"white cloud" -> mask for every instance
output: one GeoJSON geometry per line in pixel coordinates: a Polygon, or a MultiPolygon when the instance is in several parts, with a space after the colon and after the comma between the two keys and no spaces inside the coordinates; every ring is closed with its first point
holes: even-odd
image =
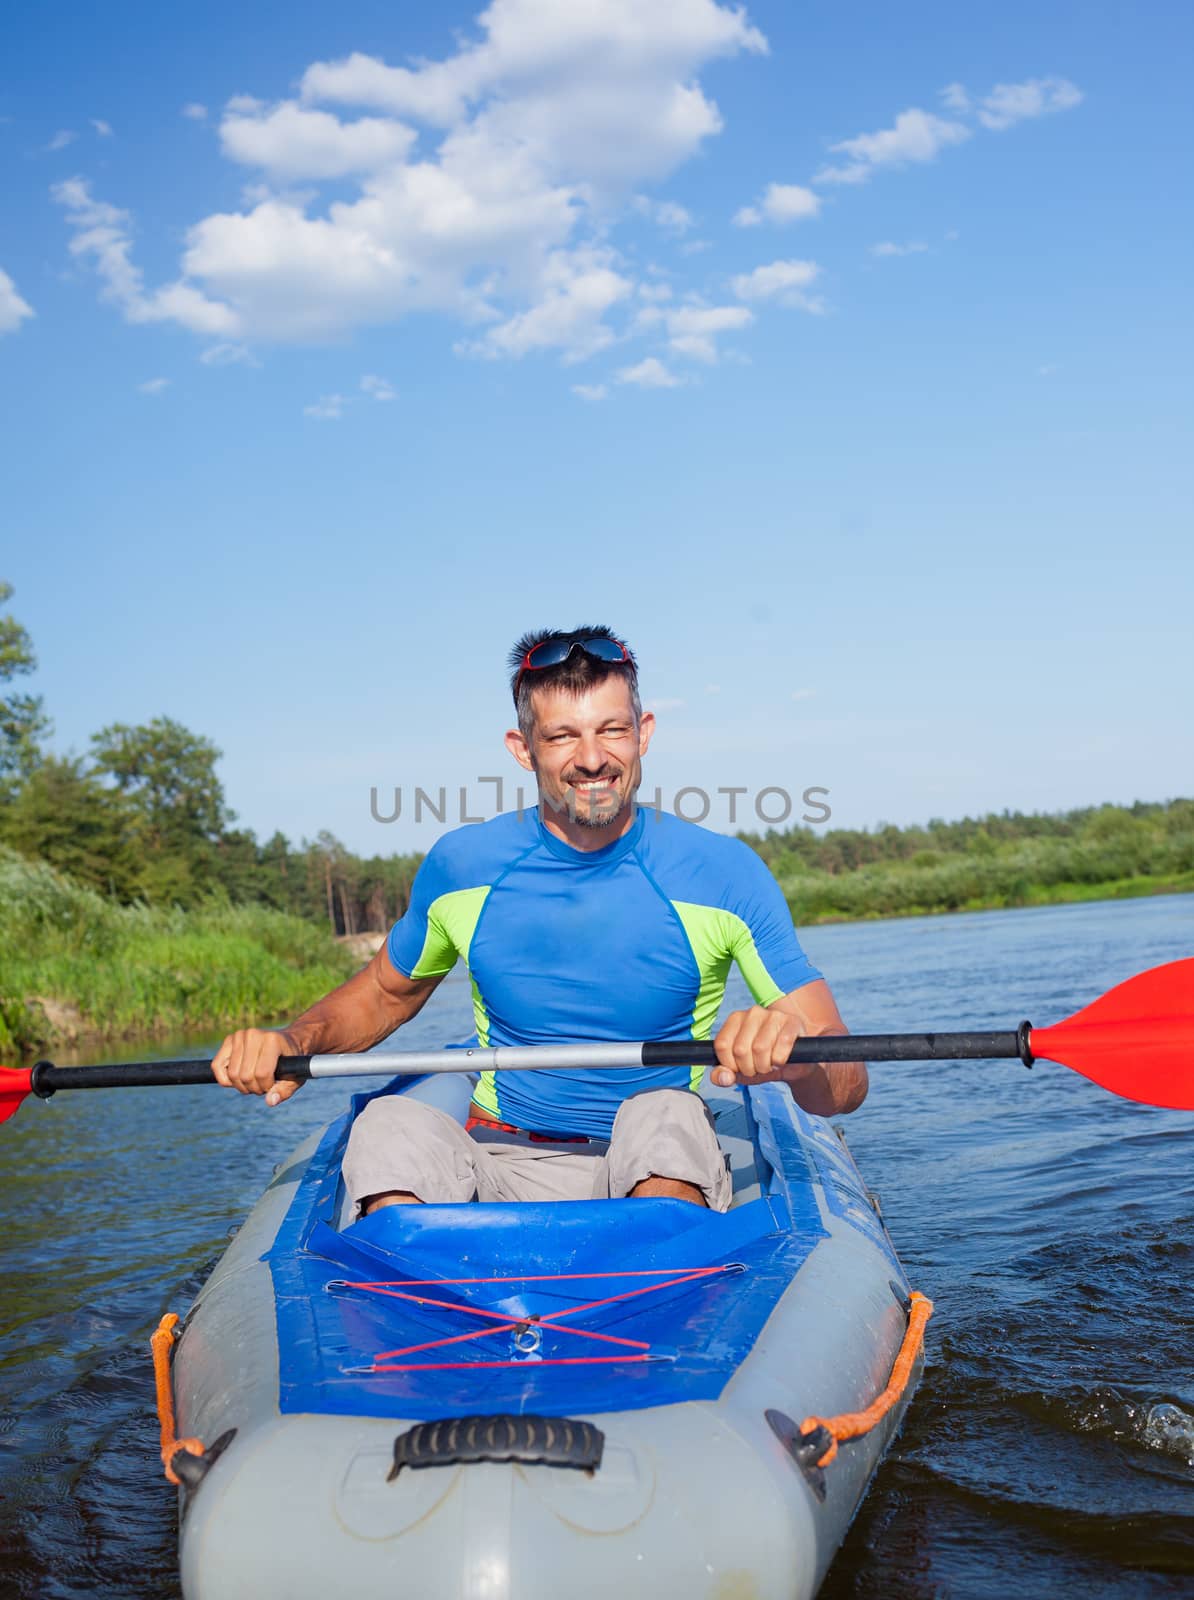
{"type": "Polygon", "coordinates": [[[767,186],[761,199],[754,205],[743,207],[733,217],[736,226],[756,226],[765,221],[780,224],[816,217],[822,203],[821,198],[810,189],[801,186],[772,183],[767,186]]]}
{"type": "Polygon", "coordinates": [[[56,132],[44,148],[46,152],[52,153],[62,150],[74,142],[77,136],[74,131],[64,129],[56,132]]]}
{"type": "Polygon", "coordinates": [[[824,311],[824,302],[818,297],[809,295],[805,292],[819,276],[821,269],[816,262],[802,260],[778,260],[736,276],[731,281],[732,290],[740,299],[749,301],[772,300],[816,314],[824,311]]]}
{"type": "Polygon", "coordinates": [[[608,391],[606,384],[576,384],[571,386],[574,394],[589,402],[596,402],[606,398],[608,391]]]}
{"type": "Polygon", "coordinates": [[[934,159],[941,149],[963,142],[970,137],[970,130],[961,123],[940,118],[919,108],[911,108],[898,114],[892,127],[838,142],[830,146],[831,151],[848,157],[845,165],[826,166],[814,176],[813,182],[854,184],[867,181],[876,169],[887,166],[901,166],[911,162],[926,162],[934,159]]]}
{"type": "MultiPolygon", "coordinates": [[[[421,311],[445,313],[472,328],[457,348],[498,357],[551,349],[575,359],[602,348],[618,335],[607,321],[635,287],[607,240],[610,226],[641,186],[661,181],[723,126],[718,108],[701,87],[700,74],[714,60],[768,48],[741,9],[713,0],[675,0],[654,7],[637,0],[490,0],[470,36],[439,60],[398,67],[362,54],[309,66],[296,98],[270,107],[247,95],[228,102],[220,125],[224,153],[282,186],[297,179],[317,186],[311,195],[259,190],[242,206],[199,219],[186,235],[179,282],[223,320],[220,338],[320,341],[421,311]],[[350,194],[319,192],[324,180],[352,185],[350,194]]],[[[653,201],[653,220],[675,233],[687,223],[681,206],[653,201]]],[[[167,301],[139,287],[124,303],[163,312],[167,301]]],[[[131,272],[128,219],[122,215],[123,271],[131,272]]],[[[175,296],[191,327],[201,313],[175,296]]]]}
{"type": "Polygon", "coordinates": [[[656,713],[667,712],[684,708],[688,702],[681,698],[659,697],[646,702],[646,709],[656,713]]]}
{"type": "Polygon", "coordinates": [[[679,235],[687,231],[692,225],[694,220],[691,214],[684,206],[672,201],[653,201],[648,196],[639,195],[634,197],[632,204],[633,211],[647,218],[666,232],[679,235]]]}
{"type": "Polygon", "coordinates": [[[110,124],[102,119],[92,118],[90,121],[93,128],[98,136],[105,138],[113,136],[113,130],[110,124]]]}
{"type": "Polygon", "coordinates": [[[1069,80],[1056,77],[1046,77],[1015,84],[997,84],[978,106],[977,116],[983,126],[992,131],[1003,131],[1020,121],[1074,108],[1083,101],[1082,92],[1069,80]]]}
{"type": "Polygon", "coordinates": [[[338,394],[329,394],[321,397],[318,401],[303,408],[303,415],[322,420],[339,420],[343,413],[343,408],[347,402],[345,396],[338,394]]]}
{"type": "Polygon", "coordinates": [[[306,70],[301,83],[302,97],[307,100],[367,107],[409,117],[420,122],[446,128],[464,119],[470,103],[480,95],[485,71],[478,65],[470,72],[466,63],[477,58],[477,46],[471,46],[445,62],[423,62],[414,68],[392,67],[375,57],[358,52],[337,61],[315,63],[306,70]]]}
{"type": "Polygon", "coordinates": [[[892,241],[882,241],[868,247],[871,254],[877,257],[903,257],[928,252],[929,246],[923,241],[911,241],[904,243],[900,243],[892,241]]]}
{"type": "Polygon", "coordinates": [[[156,395],[161,393],[170,385],[171,381],[168,377],[156,377],[140,383],[137,387],[139,392],[146,395],[156,395]]]}
{"type": "Polygon", "coordinates": [[[185,118],[196,121],[204,121],[207,117],[207,106],[197,102],[191,102],[184,105],[181,110],[181,115],[185,118]]]}
{"type": "Polygon", "coordinates": [[[472,117],[490,116],[492,126],[554,148],[567,161],[583,148],[588,163],[613,168],[671,167],[720,124],[719,113],[693,80],[694,72],[707,61],[745,51],[766,53],[766,41],[739,10],[707,0],[670,0],[667,6],[644,6],[640,0],[592,0],[561,6],[557,0],[494,0],[478,18],[483,36],[443,61],[396,68],[359,53],[341,61],[312,65],[301,80],[305,100],[373,108],[437,127],[452,128],[472,117]],[[630,119],[655,150],[624,148],[630,119]]]}
{"type": "Polygon", "coordinates": [[[35,314],[32,308],[17,291],[15,284],[9,275],[0,268],[0,335],[16,331],[24,320],[32,318],[35,314]]]}
{"type": "Polygon", "coordinates": [[[306,109],[289,100],[271,108],[240,100],[229,103],[220,125],[220,141],[226,156],[242,164],[257,167],[283,180],[319,180],[339,178],[355,172],[370,172],[397,164],[415,142],[415,131],[396,121],[368,117],[345,123],[329,112],[306,109]]]}
{"type": "Polygon", "coordinates": [[[232,342],[220,342],[203,350],[198,358],[202,364],[212,366],[226,366],[238,364],[253,366],[259,365],[247,346],[232,342]]]}
{"type": "Polygon", "coordinates": [[[667,329],[669,348],[678,354],[708,363],[717,361],[716,339],[719,334],[741,330],[754,322],[754,314],[744,306],[711,307],[688,305],[664,311],[661,315],[667,329]]]}
{"type": "Polygon", "coordinates": [[[664,282],[652,283],[640,282],[637,289],[638,296],[649,303],[656,303],[668,301],[673,297],[673,291],[670,285],[664,282]]]}
{"type": "Polygon", "coordinates": [[[391,383],[385,378],[375,375],[363,375],[360,381],[360,387],[363,392],[379,402],[387,402],[396,399],[396,392],[391,383]]]}
{"type": "Polygon", "coordinates": [[[237,317],[227,306],[208,300],[200,290],[182,280],[146,294],[141,271],[132,263],[129,213],[93,198],[86,181],[74,177],[52,187],[53,198],[65,208],[73,233],[69,251],[78,259],[90,258],[104,286],[103,296],[119,306],[129,322],[176,321],[198,333],[216,336],[237,331],[237,317]]]}
{"type": "Polygon", "coordinates": [[[555,251],[542,270],[538,303],[489,329],[482,339],[462,346],[467,352],[492,357],[520,357],[534,350],[557,348],[570,360],[578,360],[595,353],[614,341],[614,334],[602,320],[606,311],[633,293],[634,283],[614,270],[610,253],[589,248],[555,251]]]}
{"type": "Polygon", "coordinates": [[[810,688],[800,688],[791,692],[791,699],[794,701],[805,701],[815,697],[816,691],[810,688]]]}
{"type": "Polygon", "coordinates": [[[691,213],[683,206],[675,202],[660,202],[655,208],[654,219],[660,227],[673,232],[682,233],[692,226],[693,220],[691,213]]]}
{"type": "Polygon", "coordinates": [[[647,388],[670,388],[679,386],[682,380],[672,373],[656,357],[649,357],[636,364],[621,369],[616,373],[617,382],[647,388]]]}
{"type": "Polygon", "coordinates": [[[956,113],[967,113],[971,108],[971,101],[970,96],[964,85],[955,81],[945,86],[940,92],[942,101],[946,108],[956,113]]]}

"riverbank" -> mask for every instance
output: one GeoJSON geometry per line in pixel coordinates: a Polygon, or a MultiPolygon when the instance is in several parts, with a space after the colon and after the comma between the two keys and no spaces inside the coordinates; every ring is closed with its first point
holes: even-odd
{"type": "Polygon", "coordinates": [[[868,902],[867,886],[873,895],[876,885],[865,886],[851,881],[866,876],[862,871],[815,886],[781,884],[797,927],[1000,910],[1007,910],[1090,902],[1136,899],[1169,894],[1194,893],[1194,871],[1155,877],[1137,876],[1091,882],[1015,885],[1006,890],[936,899],[930,885],[918,884],[913,873],[903,874],[904,880],[896,885],[899,902],[876,909],[868,902]],[[848,902],[825,906],[824,900],[848,902]]]}
{"type": "Polygon", "coordinates": [[[0,1051],[21,1056],[60,1043],[172,1034],[288,1018],[340,983],[363,963],[319,925],[262,906],[235,906],[219,899],[185,912],[172,908],[119,905],[36,862],[0,848],[0,1051]]]}

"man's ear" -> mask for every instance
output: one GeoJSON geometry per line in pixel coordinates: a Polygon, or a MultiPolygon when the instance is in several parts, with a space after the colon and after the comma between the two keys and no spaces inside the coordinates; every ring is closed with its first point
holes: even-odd
{"type": "Polygon", "coordinates": [[[505,738],[506,747],[518,764],[528,771],[533,771],[533,761],[529,745],[520,730],[516,729],[506,731],[505,738]]]}
{"type": "Polygon", "coordinates": [[[641,714],[639,725],[639,756],[645,755],[654,732],[656,724],[656,719],[654,713],[646,711],[641,714]]]}

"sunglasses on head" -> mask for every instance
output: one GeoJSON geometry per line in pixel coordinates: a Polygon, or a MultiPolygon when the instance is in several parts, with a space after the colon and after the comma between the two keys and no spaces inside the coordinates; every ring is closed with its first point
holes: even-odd
{"type": "Polygon", "coordinates": [[[519,679],[525,671],[539,670],[561,664],[569,658],[577,649],[595,659],[608,662],[632,664],[630,655],[624,644],[615,639],[600,636],[575,639],[553,639],[544,641],[528,650],[522,661],[519,671],[519,679]]]}

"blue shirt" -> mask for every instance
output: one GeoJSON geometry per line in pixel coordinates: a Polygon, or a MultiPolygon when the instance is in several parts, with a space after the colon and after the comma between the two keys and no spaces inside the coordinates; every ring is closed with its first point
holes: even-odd
{"type": "MultiPolygon", "coordinates": [[[[390,932],[387,949],[394,968],[409,978],[442,977],[463,959],[470,973],[478,1042],[483,1046],[710,1038],[731,964],[735,960],[757,1004],[765,1005],[820,976],[800,948],[785,899],[767,867],[748,845],[666,814],[640,809],[630,830],[607,846],[582,853],[549,832],[536,809],[456,829],[436,843],[418,870],[408,911],[390,932]]],[[[630,1094],[663,1087],[700,1088],[703,1068],[504,1072],[483,1074],[473,1098],[492,1116],[528,1130],[608,1137],[619,1104],[630,1094]]]]}

